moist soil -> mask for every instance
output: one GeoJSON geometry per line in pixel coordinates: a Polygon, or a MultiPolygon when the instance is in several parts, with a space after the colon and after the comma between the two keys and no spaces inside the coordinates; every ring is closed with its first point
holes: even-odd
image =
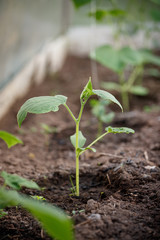
{"type": "MultiPolygon", "coordinates": [[[[116,116],[110,125],[118,127],[123,126],[135,129],[135,134],[109,134],[95,145],[96,153],[86,151],[80,160],[80,197],[71,196],[71,188],[70,175],[75,184],[75,153],[68,137],[75,132],[74,123],[64,107],[60,107],[60,112],[37,115],[28,114],[20,130],[17,125],[16,115],[20,107],[26,99],[34,96],[62,94],[68,97],[68,104],[76,116],[80,107],[79,98],[80,93],[91,75],[91,61],[87,58],[79,58],[69,55],[61,71],[52,76],[46,75],[45,81],[39,86],[32,86],[28,94],[23,99],[19,99],[0,123],[0,128],[9,131],[23,140],[24,145],[17,145],[8,150],[4,142],[0,141],[0,169],[12,173],[18,174],[26,178],[35,180],[45,190],[39,191],[25,189],[21,192],[31,195],[41,195],[49,202],[63,209],[73,219],[75,236],[75,240],[99,240],[103,239],[112,240],[131,240],[135,239],[156,240],[160,239],[160,144],[159,140],[160,126],[160,112],[154,111],[147,113],[142,110],[145,105],[151,106],[160,104],[160,79],[145,75],[143,83],[151,90],[147,97],[131,97],[131,112],[121,113],[119,107],[111,104],[112,109],[116,111],[116,116]],[[49,131],[44,129],[44,124],[50,127],[49,131]]],[[[37,239],[50,239],[37,222],[24,209],[11,207],[7,209],[8,215],[0,219],[0,239],[28,240],[37,239]]],[[[89,104],[87,104],[82,118],[81,129],[88,143],[95,139],[97,132],[97,121],[91,113],[89,104]]],[[[117,76],[104,67],[97,65],[99,81],[117,81],[117,76]]],[[[0,183],[4,183],[1,178],[0,183]]],[[[119,96],[115,96],[120,100],[119,96]]]]}

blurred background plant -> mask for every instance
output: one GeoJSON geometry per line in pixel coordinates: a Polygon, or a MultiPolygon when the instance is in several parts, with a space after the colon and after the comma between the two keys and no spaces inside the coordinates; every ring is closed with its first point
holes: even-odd
{"type": "MultiPolygon", "coordinates": [[[[148,94],[149,90],[142,85],[142,81],[144,73],[144,65],[150,63],[156,65],[160,65],[160,58],[156,56],[147,48],[139,49],[131,47],[124,42],[123,41],[125,37],[132,39],[133,35],[143,31],[144,35],[144,46],[148,47],[148,41],[153,38],[153,33],[160,30],[160,0],[140,1],[133,1],[129,0],[121,1],[112,0],[104,1],[88,0],[84,1],[72,0],[77,9],[85,5],[88,5],[88,16],[95,20],[95,24],[101,24],[112,25],[115,29],[114,37],[116,42],[114,46],[108,44],[100,46],[91,52],[91,58],[97,61],[106,67],[118,74],[119,83],[109,81],[101,83],[101,86],[107,90],[115,90],[121,94],[122,104],[125,111],[130,111],[129,94],[144,96],[148,94]]],[[[159,71],[153,67],[148,70],[148,74],[159,77],[159,71]]],[[[157,43],[154,41],[153,47],[157,48],[157,43]]],[[[96,65],[94,65],[95,69],[96,65]]]]}

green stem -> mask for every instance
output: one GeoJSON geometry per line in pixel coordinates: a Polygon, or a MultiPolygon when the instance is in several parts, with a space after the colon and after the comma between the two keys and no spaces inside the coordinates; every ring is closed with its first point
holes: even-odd
{"type": "Polygon", "coordinates": [[[76,196],[79,196],[79,157],[80,155],[78,150],[79,148],[79,126],[83,110],[85,103],[82,103],[81,106],[78,118],[76,120],[76,145],[75,149],[76,161],[76,196]]]}
{"type": "Polygon", "coordinates": [[[131,87],[132,87],[136,80],[139,74],[140,76],[143,68],[140,64],[139,66],[135,67],[135,68],[131,74],[126,84],[125,89],[127,91],[129,91],[131,87]]]}
{"type": "Polygon", "coordinates": [[[79,130],[79,121],[77,121],[76,126],[76,145],[75,149],[76,159],[76,196],[79,196],[79,155],[78,148],[78,144],[79,140],[78,142],[79,130]]]}
{"type": "Polygon", "coordinates": [[[67,105],[68,104],[64,104],[64,105],[71,116],[76,123],[77,120],[70,109],[67,105]]]}
{"type": "Polygon", "coordinates": [[[140,65],[140,66],[135,67],[135,68],[131,74],[127,82],[125,82],[124,75],[122,74],[120,74],[120,78],[121,90],[122,104],[124,108],[125,111],[129,111],[129,93],[130,89],[134,84],[139,74],[140,76],[143,71],[143,66],[140,65]]]}
{"type": "Polygon", "coordinates": [[[122,90],[121,95],[122,99],[122,103],[124,110],[125,111],[129,111],[129,99],[128,92],[126,90],[122,90]]]}
{"type": "Polygon", "coordinates": [[[122,104],[125,111],[128,111],[129,109],[129,98],[128,93],[125,87],[125,83],[126,85],[124,77],[124,73],[122,72],[123,73],[119,73],[119,76],[121,88],[121,92],[122,104]]]}
{"type": "Polygon", "coordinates": [[[106,132],[102,134],[102,135],[97,138],[91,143],[82,151],[81,151],[79,155],[80,155],[85,152],[88,148],[90,148],[97,142],[102,138],[110,132],[106,132]]]}
{"type": "Polygon", "coordinates": [[[71,116],[76,124],[76,144],[75,148],[76,162],[76,190],[75,195],[78,196],[79,196],[79,157],[80,155],[78,150],[79,148],[79,126],[82,114],[84,107],[84,106],[86,102],[82,103],[84,102],[81,102],[81,106],[79,114],[77,120],[75,117],[69,107],[65,104],[64,105],[71,116]]]}
{"type": "Polygon", "coordinates": [[[99,118],[98,121],[98,132],[97,137],[99,137],[102,133],[103,128],[103,124],[101,120],[99,118]]]}

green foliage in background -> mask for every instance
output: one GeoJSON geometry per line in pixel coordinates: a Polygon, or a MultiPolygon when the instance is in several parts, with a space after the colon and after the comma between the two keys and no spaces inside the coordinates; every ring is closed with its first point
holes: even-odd
{"type": "Polygon", "coordinates": [[[112,70],[118,74],[119,79],[119,83],[111,82],[106,82],[102,83],[102,85],[105,89],[110,90],[115,90],[121,93],[122,100],[122,104],[124,108],[124,110],[128,111],[129,109],[129,98],[128,94],[130,93],[136,95],[144,96],[148,94],[149,90],[142,86],[142,80],[144,69],[144,65],[148,63],[157,64],[155,65],[160,65],[160,58],[154,55],[151,51],[144,49],[142,49],[136,50],[129,47],[125,47],[117,49],[109,45],[99,46],[94,52],[91,53],[91,58],[97,61],[106,67],[110,68],[112,70]],[[125,74],[128,69],[130,69],[129,74],[129,75],[126,79],[125,74]],[[139,78],[141,78],[141,81],[138,81],[139,78]]]}
{"type": "Polygon", "coordinates": [[[111,123],[115,115],[116,114],[112,111],[109,112],[109,114],[106,110],[110,103],[109,101],[105,100],[99,100],[99,101],[95,99],[91,99],[90,102],[91,109],[92,113],[98,120],[98,132],[97,136],[100,136],[102,134],[103,128],[103,123],[109,124],[110,123],[111,123]]]}

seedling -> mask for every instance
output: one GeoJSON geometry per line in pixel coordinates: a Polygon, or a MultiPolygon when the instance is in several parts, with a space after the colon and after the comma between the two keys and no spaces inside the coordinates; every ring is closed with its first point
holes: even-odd
{"type": "Polygon", "coordinates": [[[20,139],[13,135],[5,131],[0,131],[0,138],[7,144],[8,148],[10,148],[15,145],[19,143],[22,144],[23,143],[20,139]]]}
{"type": "Polygon", "coordinates": [[[34,195],[36,196],[30,196],[34,199],[40,201],[46,201],[46,199],[42,196],[34,195]]]}
{"type": "Polygon", "coordinates": [[[23,187],[31,188],[32,189],[41,190],[41,189],[35,182],[31,180],[27,180],[27,179],[17,175],[18,174],[10,174],[4,171],[2,171],[1,174],[2,178],[3,176],[4,182],[4,186],[8,186],[12,188],[12,189],[19,190],[23,187]]]}
{"type": "Polygon", "coordinates": [[[8,213],[3,210],[4,209],[0,209],[0,218],[1,218],[7,215],[8,213]]]}
{"type": "Polygon", "coordinates": [[[106,109],[110,103],[109,101],[105,100],[99,100],[99,101],[95,99],[91,99],[90,101],[90,105],[92,109],[92,111],[91,109],[93,115],[98,119],[98,132],[97,136],[100,136],[102,134],[103,128],[103,123],[107,123],[107,124],[111,123],[115,115],[116,114],[112,111],[108,113],[106,113],[106,109]]]}
{"type": "Polygon", "coordinates": [[[79,197],[79,158],[82,153],[89,149],[93,151],[93,152],[97,151],[91,147],[98,141],[102,138],[109,133],[113,132],[114,133],[122,133],[120,132],[129,133],[134,133],[134,130],[127,128],[114,128],[110,127],[106,128],[106,132],[97,138],[91,143],[88,146],[84,147],[86,140],[82,133],[79,129],[80,129],[80,123],[84,107],[86,103],[90,97],[96,95],[102,99],[107,100],[116,103],[122,110],[122,106],[114,96],[108,92],[103,90],[94,90],[92,87],[91,79],[90,78],[87,84],[82,92],[80,96],[80,109],[78,117],[76,118],[73,114],[69,107],[66,103],[67,99],[67,97],[62,95],[51,96],[47,96],[35,97],[28,100],[23,104],[19,111],[17,115],[17,119],[19,127],[21,127],[22,122],[23,122],[27,115],[27,113],[33,113],[37,114],[51,112],[51,111],[55,112],[59,110],[59,106],[62,105],[65,107],[75,123],[75,134],[70,137],[71,142],[75,149],[76,163],[76,191],[75,195],[79,197]]]}
{"type": "Polygon", "coordinates": [[[48,233],[53,239],[66,240],[73,240],[72,224],[70,220],[66,214],[60,209],[49,204],[45,202],[45,198],[44,198],[40,196],[35,196],[29,197],[25,195],[20,194],[16,191],[10,190],[6,190],[5,187],[8,186],[14,189],[19,190],[23,187],[34,188],[32,189],[40,190],[40,187],[34,182],[26,179],[14,174],[9,174],[4,171],[0,175],[5,179],[4,184],[0,189],[0,218],[6,215],[8,213],[3,210],[5,207],[9,207],[14,206],[17,208],[19,205],[30,212],[40,223],[42,226],[48,233]],[[31,198],[36,198],[34,199],[31,198]]]}
{"type": "Polygon", "coordinates": [[[41,123],[41,128],[42,128],[44,133],[46,134],[50,134],[55,133],[57,132],[57,128],[56,127],[52,127],[47,124],[43,123],[41,123]]]}
{"type": "Polygon", "coordinates": [[[109,90],[115,90],[121,94],[122,102],[122,104],[124,108],[124,110],[128,111],[129,109],[129,93],[131,94],[143,96],[147,95],[149,91],[144,87],[142,85],[142,81],[138,82],[138,78],[142,79],[144,70],[144,66],[146,63],[150,63],[158,65],[160,65],[160,58],[155,56],[149,51],[145,49],[143,49],[135,50],[129,47],[125,47],[118,49],[116,49],[109,45],[105,45],[97,48],[91,55],[91,57],[103,65],[109,68],[118,74],[119,79],[119,83],[110,82],[106,82],[102,83],[102,87],[109,90]],[[129,76],[125,76],[130,67],[129,76]]]}

